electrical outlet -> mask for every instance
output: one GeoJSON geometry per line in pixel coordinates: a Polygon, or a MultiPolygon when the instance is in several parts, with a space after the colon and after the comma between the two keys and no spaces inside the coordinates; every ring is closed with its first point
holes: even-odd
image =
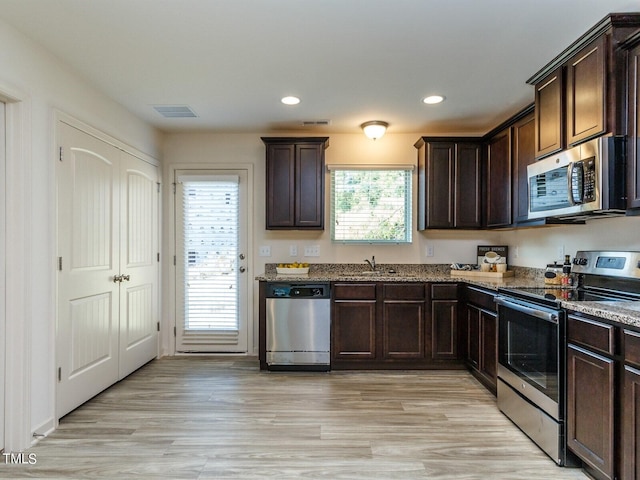
{"type": "Polygon", "coordinates": [[[427,245],[426,252],[426,256],[429,257],[433,257],[434,255],[434,249],[433,245],[427,245]]]}
{"type": "Polygon", "coordinates": [[[289,256],[294,257],[295,257],[299,254],[298,253],[297,245],[290,245],[289,248],[289,256]]]}
{"type": "Polygon", "coordinates": [[[304,249],[304,256],[307,257],[319,257],[320,255],[320,249],[319,245],[314,245],[312,246],[305,246],[304,249]]]}
{"type": "Polygon", "coordinates": [[[271,255],[271,251],[270,246],[260,246],[259,249],[259,256],[262,257],[270,257],[271,255]]]}

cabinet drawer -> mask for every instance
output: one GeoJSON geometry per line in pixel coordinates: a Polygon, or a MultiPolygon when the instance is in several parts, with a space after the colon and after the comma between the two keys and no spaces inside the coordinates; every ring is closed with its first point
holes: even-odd
{"type": "Polygon", "coordinates": [[[574,343],[591,348],[610,355],[614,355],[615,326],[605,324],[596,321],[569,315],[567,322],[567,337],[569,342],[574,343]]]}
{"type": "Polygon", "coordinates": [[[334,299],[339,300],[376,300],[376,283],[347,284],[337,283],[332,286],[334,299]]]}
{"type": "Polygon", "coordinates": [[[454,283],[448,284],[432,284],[431,289],[431,299],[452,299],[454,300],[458,298],[458,284],[454,283]]]}
{"type": "Polygon", "coordinates": [[[476,305],[487,310],[495,312],[496,310],[496,306],[494,300],[495,292],[487,292],[483,290],[477,288],[471,287],[466,287],[466,298],[468,303],[471,303],[476,305]]]}
{"type": "Polygon", "coordinates": [[[384,290],[384,300],[425,300],[425,288],[424,284],[417,283],[415,284],[408,284],[397,283],[393,284],[384,284],[383,288],[384,290]]]}
{"type": "Polygon", "coordinates": [[[630,364],[640,369],[640,332],[633,331],[629,330],[624,330],[624,356],[625,362],[630,364]]]}

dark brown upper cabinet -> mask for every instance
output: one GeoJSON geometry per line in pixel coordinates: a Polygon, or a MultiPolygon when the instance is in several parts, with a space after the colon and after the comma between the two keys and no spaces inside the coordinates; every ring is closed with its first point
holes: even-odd
{"type": "Polygon", "coordinates": [[[324,152],[329,143],[328,137],[261,137],[266,146],[266,229],[299,229],[324,230],[324,152]]]}
{"type": "Polygon", "coordinates": [[[628,84],[629,88],[628,115],[629,122],[628,131],[628,160],[627,164],[628,168],[627,176],[628,180],[627,185],[627,207],[630,209],[640,209],[640,32],[636,37],[634,42],[628,53],[628,84]]]}
{"type": "Polygon", "coordinates": [[[535,87],[536,132],[535,137],[536,158],[540,158],[603,134],[626,135],[626,52],[621,46],[627,38],[637,32],[640,25],[640,13],[609,14],[526,82],[535,87]]]}
{"type": "Polygon", "coordinates": [[[512,166],[513,170],[512,175],[512,198],[513,220],[515,224],[528,221],[528,185],[527,166],[535,161],[535,118],[533,114],[530,114],[525,117],[514,124],[512,131],[512,149],[513,155],[512,166]]]}
{"type": "Polygon", "coordinates": [[[512,166],[511,143],[511,128],[507,128],[496,135],[488,141],[487,150],[486,193],[486,226],[489,228],[504,227],[512,224],[512,200],[511,196],[512,166]]]}
{"type": "Polygon", "coordinates": [[[535,153],[536,157],[542,157],[561,150],[564,148],[564,124],[563,120],[564,102],[564,92],[563,69],[559,68],[548,76],[535,85],[535,153]]]}
{"type": "Polygon", "coordinates": [[[480,139],[457,139],[441,137],[421,137],[415,145],[418,150],[418,230],[455,228],[462,229],[475,229],[482,227],[482,144],[480,139]]]}

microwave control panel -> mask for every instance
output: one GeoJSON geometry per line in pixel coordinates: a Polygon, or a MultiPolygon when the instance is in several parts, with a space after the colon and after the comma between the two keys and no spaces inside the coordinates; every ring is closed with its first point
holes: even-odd
{"type": "Polygon", "coordinates": [[[581,162],[583,165],[583,176],[584,180],[583,189],[583,203],[587,203],[592,202],[596,200],[596,171],[595,158],[592,157],[581,162]]]}

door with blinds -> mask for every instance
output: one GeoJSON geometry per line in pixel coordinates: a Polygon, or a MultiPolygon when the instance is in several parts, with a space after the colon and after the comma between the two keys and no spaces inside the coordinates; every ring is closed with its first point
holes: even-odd
{"type": "Polygon", "coordinates": [[[157,222],[158,200],[156,167],[64,122],[60,122],[58,132],[61,144],[60,157],[57,162],[57,228],[58,262],[56,351],[58,376],[56,411],[58,419],[157,355],[158,237],[157,222]]]}
{"type": "Polygon", "coordinates": [[[248,175],[246,170],[215,170],[197,171],[181,170],[176,172],[176,297],[176,352],[223,352],[246,353],[248,346],[248,277],[246,273],[247,231],[247,185],[248,175]]]}

